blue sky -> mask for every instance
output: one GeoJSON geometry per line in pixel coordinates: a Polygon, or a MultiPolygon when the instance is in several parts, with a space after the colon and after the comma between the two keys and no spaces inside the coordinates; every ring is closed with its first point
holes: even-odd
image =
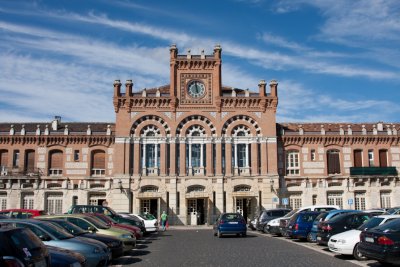
{"type": "Polygon", "coordinates": [[[64,121],[87,121],[114,122],[115,116],[112,104],[113,81],[133,79],[135,90],[169,84],[169,46],[175,43],[182,55],[190,48],[193,54],[199,54],[202,49],[211,54],[215,44],[221,44],[223,56],[222,79],[223,85],[257,91],[259,80],[278,80],[279,100],[277,122],[399,122],[400,100],[400,2],[396,0],[284,0],[152,1],[104,0],[14,1],[0,0],[0,122],[50,121],[54,115],[61,115],[64,121]]]}

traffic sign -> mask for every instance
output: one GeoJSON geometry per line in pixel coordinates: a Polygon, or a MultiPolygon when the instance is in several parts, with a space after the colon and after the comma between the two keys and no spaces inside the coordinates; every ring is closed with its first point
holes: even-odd
{"type": "Polygon", "coordinates": [[[284,205],[288,205],[289,203],[289,199],[287,198],[283,198],[282,201],[283,206],[284,205]]]}
{"type": "Polygon", "coordinates": [[[353,204],[353,199],[348,199],[348,204],[351,205],[353,204]]]}

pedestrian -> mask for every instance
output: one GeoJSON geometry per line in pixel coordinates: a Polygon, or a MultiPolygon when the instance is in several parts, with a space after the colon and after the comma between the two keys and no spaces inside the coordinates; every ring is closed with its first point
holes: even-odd
{"type": "Polygon", "coordinates": [[[165,231],[168,223],[168,216],[164,210],[162,214],[160,217],[160,222],[162,227],[162,231],[165,231]]]}

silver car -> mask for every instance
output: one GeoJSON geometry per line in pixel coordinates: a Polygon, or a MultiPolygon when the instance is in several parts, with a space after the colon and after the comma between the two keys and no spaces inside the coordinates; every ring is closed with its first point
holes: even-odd
{"type": "Polygon", "coordinates": [[[19,227],[28,228],[42,240],[44,244],[69,250],[83,254],[86,258],[86,266],[90,267],[101,266],[107,266],[111,258],[111,252],[106,245],[99,241],[81,237],[75,237],[67,232],[62,228],[54,225],[50,223],[33,219],[20,220],[18,219],[5,219],[0,221],[3,224],[7,223],[15,227],[19,227]]]}

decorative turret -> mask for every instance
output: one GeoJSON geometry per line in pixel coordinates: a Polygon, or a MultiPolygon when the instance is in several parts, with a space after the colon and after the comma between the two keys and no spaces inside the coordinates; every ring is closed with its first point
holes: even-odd
{"type": "Polygon", "coordinates": [[[222,49],[220,45],[218,43],[216,46],[215,44],[214,51],[214,58],[219,59],[221,59],[221,55],[222,49]]]}
{"type": "Polygon", "coordinates": [[[275,80],[271,80],[270,82],[271,96],[276,97],[278,96],[278,90],[277,92],[278,82],[275,80]]]}
{"type": "Polygon", "coordinates": [[[262,97],[266,96],[266,84],[265,80],[260,80],[259,85],[258,83],[259,91],[259,96],[262,97]]]}
{"type": "Polygon", "coordinates": [[[133,83],[132,80],[126,80],[125,86],[126,90],[126,96],[132,96],[133,83]]]}
{"type": "Polygon", "coordinates": [[[115,80],[113,84],[114,86],[114,97],[119,97],[121,94],[121,84],[120,80],[115,80]]]}

